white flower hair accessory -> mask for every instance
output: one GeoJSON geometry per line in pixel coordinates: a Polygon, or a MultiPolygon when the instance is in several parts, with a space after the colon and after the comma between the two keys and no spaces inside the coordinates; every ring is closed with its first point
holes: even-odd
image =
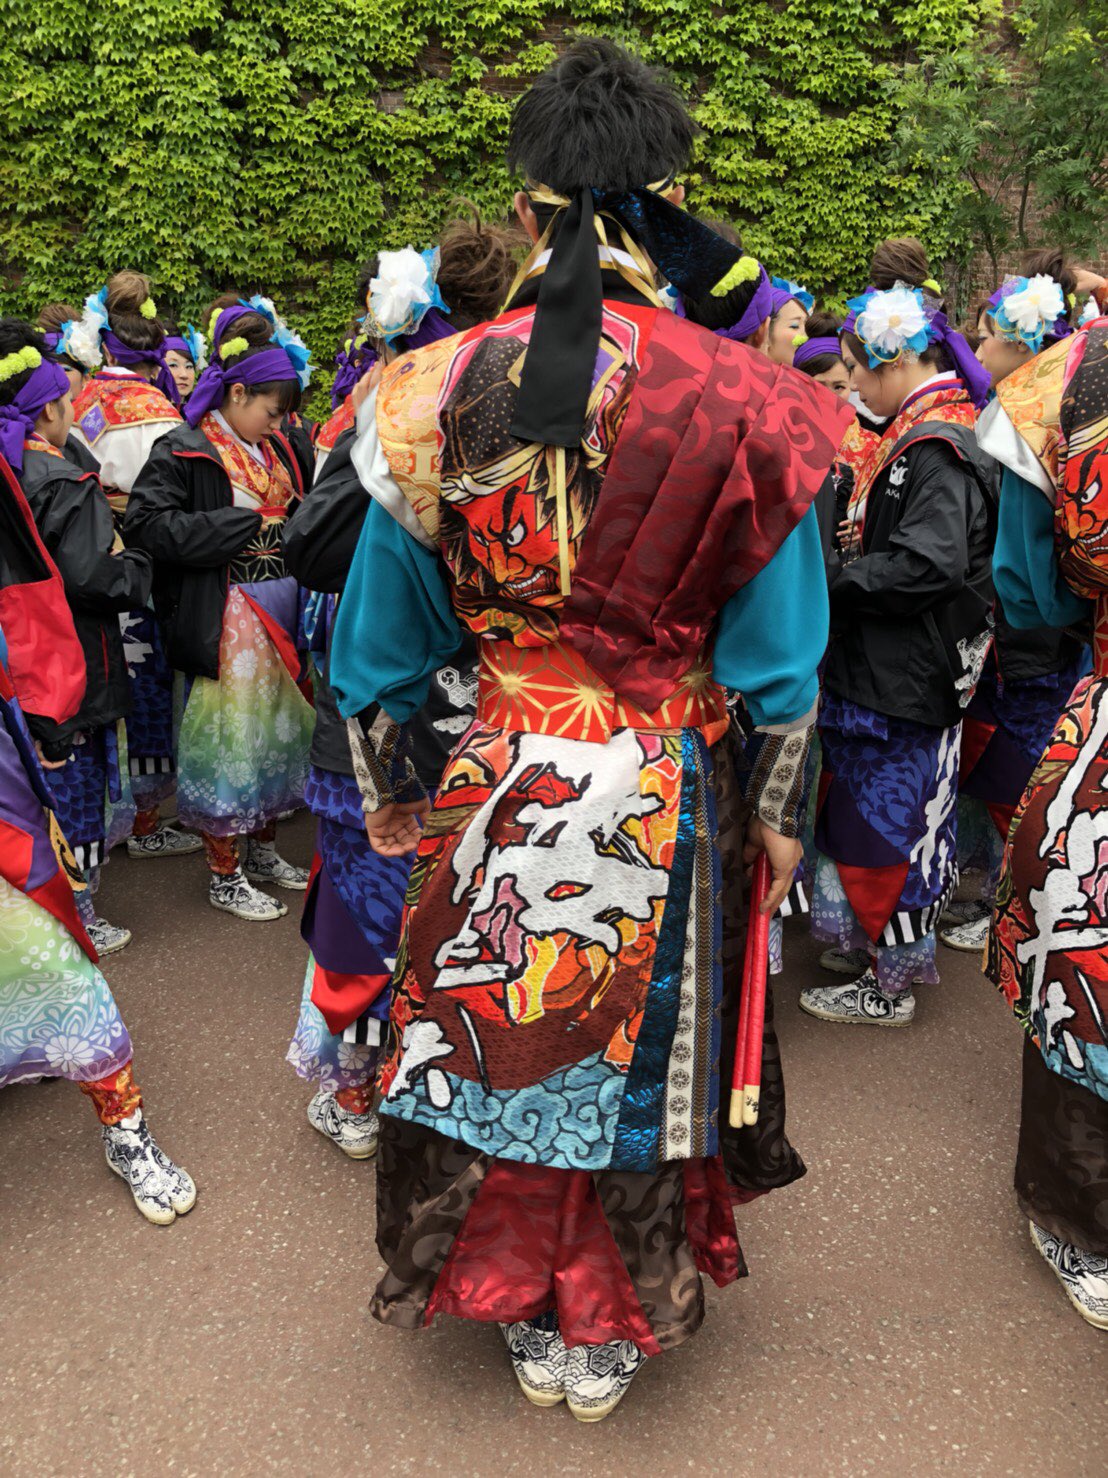
{"type": "Polygon", "coordinates": [[[891,289],[874,291],[852,301],[848,306],[855,317],[853,332],[864,346],[871,369],[894,362],[906,351],[917,355],[925,351],[931,339],[930,322],[921,290],[898,280],[891,289]]]}
{"type": "Polygon", "coordinates": [[[370,282],[367,298],[366,330],[373,337],[390,342],[403,335],[414,333],[432,308],[449,313],[438,286],[439,252],[437,247],[420,251],[408,246],[396,251],[384,251],[379,254],[377,275],[370,282]]]}
{"type": "Polygon", "coordinates": [[[109,317],[106,304],[107,290],[106,284],[97,293],[89,295],[85,301],[83,314],[70,336],[70,343],[77,346],[64,351],[83,362],[98,368],[102,360],[102,334],[109,329],[109,317]]]}
{"type": "Polygon", "coordinates": [[[1069,330],[1065,320],[1065,298],[1061,287],[1050,275],[1038,274],[1031,278],[1022,277],[1006,279],[1001,291],[1000,300],[992,310],[992,316],[998,334],[1009,341],[1023,344],[1035,354],[1039,351],[1047,334],[1057,336],[1069,330]]]}
{"type": "Polygon", "coordinates": [[[1079,319],[1078,326],[1083,328],[1092,322],[1103,316],[1094,297],[1090,297],[1087,301],[1083,309],[1079,319]]]}
{"type": "Polygon", "coordinates": [[[83,316],[81,319],[68,320],[62,325],[55,351],[58,356],[65,356],[79,364],[88,373],[94,373],[102,365],[102,356],[99,329],[93,329],[83,316]]]}

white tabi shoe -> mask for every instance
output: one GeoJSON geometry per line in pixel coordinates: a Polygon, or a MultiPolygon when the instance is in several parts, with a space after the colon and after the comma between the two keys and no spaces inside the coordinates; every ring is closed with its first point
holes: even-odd
{"type": "Polygon", "coordinates": [[[991,912],[987,912],[983,916],[975,918],[949,928],[941,929],[939,936],[944,945],[963,952],[981,954],[987,944],[991,926],[991,912]]]}
{"type": "Polygon", "coordinates": [[[114,1126],[102,1126],[101,1131],[107,1162],[111,1170],[127,1182],[138,1210],[151,1223],[167,1226],[193,1208],[197,1194],[195,1185],[186,1172],[172,1162],[153,1140],[141,1109],[137,1109],[133,1115],[114,1126]]]}
{"type": "Polygon", "coordinates": [[[537,1321],[525,1321],[499,1325],[507,1344],[515,1376],[525,1396],[534,1404],[541,1407],[553,1407],[566,1398],[566,1375],[569,1353],[557,1328],[543,1328],[537,1326],[553,1322],[549,1315],[537,1321]]]}
{"type": "Polygon", "coordinates": [[[1073,1245],[1064,1242],[1035,1223],[1029,1222],[1031,1241],[1061,1283],[1071,1303],[1085,1321],[1096,1328],[1108,1329],[1108,1256],[1085,1252],[1073,1245]]]}
{"type": "Polygon", "coordinates": [[[319,1132],[331,1140],[349,1157],[357,1160],[370,1158],[377,1152],[379,1125],[377,1114],[371,1110],[365,1114],[356,1114],[345,1109],[338,1103],[334,1093],[319,1091],[307,1107],[308,1122],[319,1132]]]}
{"type": "Polygon", "coordinates": [[[102,957],[123,950],[132,940],[133,936],[130,930],[112,924],[103,918],[97,917],[92,924],[86,927],[86,931],[98,955],[102,957]]]}
{"type": "Polygon", "coordinates": [[[296,891],[306,891],[310,875],[307,870],[290,864],[279,856],[274,843],[248,839],[244,867],[245,874],[249,880],[296,891]]]}
{"type": "Polygon", "coordinates": [[[133,836],[126,839],[128,857],[138,859],[188,856],[202,850],[203,844],[199,837],[163,825],[152,833],[142,836],[133,836]]]}
{"type": "Polygon", "coordinates": [[[896,995],[887,995],[879,989],[873,971],[868,969],[860,979],[850,984],[804,989],[799,998],[800,1008],[808,1014],[823,1020],[845,1024],[867,1024],[881,1026],[906,1026],[914,1019],[915,997],[909,992],[896,995]]]}
{"type": "Polygon", "coordinates": [[[248,921],[272,921],[282,917],[287,913],[287,906],[273,899],[248,883],[241,869],[226,876],[212,876],[209,889],[209,901],[212,907],[248,921]]]}
{"type": "Polygon", "coordinates": [[[833,973],[851,976],[860,976],[871,966],[872,958],[865,948],[847,950],[841,947],[832,947],[821,953],[819,961],[821,968],[833,973]]]}
{"type": "Polygon", "coordinates": [[[646,1357],[634,1341],[625,1340],[599,1345],[578,1345],[569,1350],[565,1384],[567,1403],[573,1416],[580,1422],[597,1422],[608,1416],[621,1401],[646,1357]]]}

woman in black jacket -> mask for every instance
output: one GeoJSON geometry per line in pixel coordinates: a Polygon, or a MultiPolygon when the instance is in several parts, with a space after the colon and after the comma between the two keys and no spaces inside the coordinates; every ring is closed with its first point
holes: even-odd
{"type": "Polygon", "coordinates": [[[88,885],[76,895],[82,922],[100,955],[124,948],[132,934],[96,916],[93,904],[101,866],[111,846],[130,832],[134,814],[120,752],[121,723],[131,708],[119,614],[144,603],[150,591],[150,559],[140,551],[118,549],[110,507],[95,472],[82,470],[64,455],[73,415],[68,377],[51,355],[45,338],[25,322],[0,321],[0,365],[15,371],[0,377],[0,409],[9,437],[9,461],[18,476],[40,534],[61,575],[85,659],[86,693],[78,712],[62,724],[40,717],[31,721],[55,803],[56,815],[88,885]]]}
{"type": "Polygon", "coordinates": [[[268,921],[284,915],[287,908],[253,886],[257,881],[303,891],[308,873],[283,861],[275,849],[277,816],[302,803],[312,728],[312,708],[299,686],[300,666],[295,641],[297,586],[285,570],[281,550],[281,528],[304,492],[300,465],[279,426],[297,406],[307,375],[307,352],[262,300],[236,303],[214,314],[213,356],[190,398],[185,422],[160,439],[133,488],[125,519],[126,538],[154,557],[154,600],[169,663],[184,676],[186,691],[178,741],[179,815],[202,834],[211,874],[210,901],[214,907],[252,921],[268,921]]]}
{"type": "Polygon", "coordinates": [[[861,952],[862,978],[847,984],[805,990],[801,1008],[827,1021],[904,1025],[914,1018],[913,983],[937,980],[934,926],[956,883],[955,809],[961,716],[976,683],[991,639],[991,551],[995,528],[995,495],[990,463],[978,449],[974,432],[976,409],[987,393],[987,380],[962,337],[950,330],[928,277],[921,247],[911,241],[887,243],[883,250],[892,260],[889,285],[854,300],[841,339],[854,387],[873,414],[894,420],[859,473],[859,528],[831,575],[831,630],[820,722],[823,763],[815,844],[820,854],[812,909],[813,931],[838,945],[836,964],[849,952],[861,952]]]}

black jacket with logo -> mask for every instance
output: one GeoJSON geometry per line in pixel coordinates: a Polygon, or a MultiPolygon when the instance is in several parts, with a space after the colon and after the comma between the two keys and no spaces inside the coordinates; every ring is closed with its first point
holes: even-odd
{"type": "MultiPolygon", "coordinates": [[[[232,485],[218,453],[200,429],[181,423],[158,439],[129,496],[123,528],[128,543],[149,552],[154,561],[154,599],[168,664],[190,676],[218,677],[219,649],[231,562],[251,543],[263,520],[259,510],[234,506],[232,485]]],[[[270,438],[273,450],[291,474],[295,501],[302,495],[303,482],[297,458],[284,437],[275,433],[270,438]]]]}
{"type": "Polygon", "coordinates": [[[830,581],[831,637],[824,677],[826,687],[837,695],[889,716],[942,727],[956,723],[971,696],[989,647],[993,598],[991,567],[997,504],[993,463],[979,448],[972,428],[940,422],[921,422],[906,432],[872,485],[866,502],[861,555],[852,561],[839,561],[830,581]]]}
{"type": "Polygon", "coordinates": [[[28,447],[20,480],[41,538],[60,572],[85,660],[87,683],[85,696],[77,713],[63,724],[35,717],[34,728],[48,758],[61,758],[68,754],[73,734],[115,722],[130,711],[129,682],[118,615],[145,604],[150,592],[151,564],[148,555],[132,548],[113,553],[115,533],[112,511],[95,473],[81,470],[65,456],[28,447]]]}

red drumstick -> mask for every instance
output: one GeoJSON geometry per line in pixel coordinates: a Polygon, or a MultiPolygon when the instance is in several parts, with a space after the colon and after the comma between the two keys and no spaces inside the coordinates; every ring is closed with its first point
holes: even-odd
{"type": "MultiPolygon", "coordinates": [[[[749,1078],[751,1058],[757,1061],[757,1080],[760,1085],[761,1042],[764,1025],[765,978],[768,961],[768,917],[760,914],[760,906],[769,891],[770,879],[768,857],[763,853],[758,856],[754,869],[749,921],[746,941],[729,1110],[729,1124],[736,1129],[744,1124],[744,1097],[749,1078]],[[752,1009],[759,1002],[756,1021],[752,1009]],[[760,960],[761,990],[756,985],[759,975],[760,960]]],[[[755,1100],[754,1116],[749,1122],[757,1122],[757,1109],[755,1100]]]]}
{"type": "Polygon", "coordinates": [[[772,883],[768,856],[764,852],[758,857],[755,868],[749,931],[753,937],[750,982],[751,1001],[745,1047],[745,1063],[743,1101],[743,1122],[745,1126],[756,1125],[759,1113],[766,998],[768,973],[768,951],[770,916],[761,909],[772,883]]]}

